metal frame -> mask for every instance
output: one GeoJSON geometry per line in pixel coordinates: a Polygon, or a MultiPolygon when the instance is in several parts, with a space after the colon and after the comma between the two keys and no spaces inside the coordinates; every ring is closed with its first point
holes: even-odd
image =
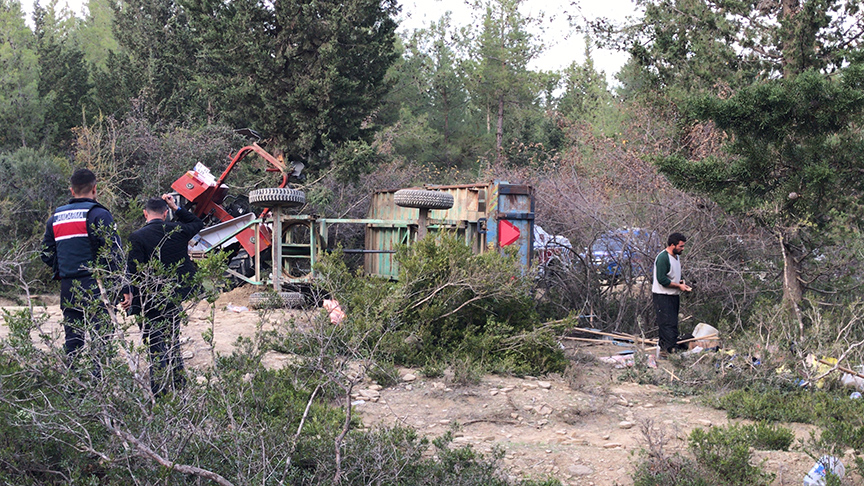
{"type": "MultiPolygon", "coordinates": [[[[367,218],[320,218],[310,215],[287,214],[283,208],[271,208],[272,222],[272,255],[273,271],[271,282],[274,290],[281,291],[285,286],[310,284],[316,277],[314,269],[320,255],[329,246],[328,229],[335,224],[361,224],[366,226],[365,249],[345,249],[345,253],[364,254],[364,267],[367,273],[393,279],[398,276],[398,267],[392,257],[398,244],[411,244],[422,238],[427,231],[455,230],[464,236],[464,241],[478,253],[499,249],[499,226],[503,220],[515,227],[520,236],[516,243],[520,259],[526,269],[530,266],[533,249],[533,232],[534,204],[533,189],[529,186],[508,184],[505,180],[487,183],[452,186],[425,186],[429,189],[454,193],[454,208],[447,210],[421,211],[417,209],[397,207],[393,201],[394,190],[376,191],[367,218]],[[285,241],[286,229],[299,224],[309,225],[308,243],[301,244],[285,241]],[[311,271],[304,275],[291,276],[292,261],[299,258],[308,259],[311,271]],[[301,255],[297,251],[298,247],[309,253],[301,255]]],[[[261,278],[256,270],[256,280],[261,278]]]]}

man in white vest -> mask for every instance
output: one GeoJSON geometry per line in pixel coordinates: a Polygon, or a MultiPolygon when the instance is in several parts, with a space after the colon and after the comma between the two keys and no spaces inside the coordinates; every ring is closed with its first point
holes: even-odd
{"type": "Polygon", "coordinates": [[[656,320],[659,331],[659,342],[660,350],[667,353],[672,353],[678,347],[677,343],[679,334],[678,327],[678,318],[680,303],[680,293],[693,290],[683,281],[679,256],[683,251],[687,237],[679,233],[672,233],[667,240],[667,247],[656,256],[654,266],[652,292],[653,303],[656,313],[656,320]]]}

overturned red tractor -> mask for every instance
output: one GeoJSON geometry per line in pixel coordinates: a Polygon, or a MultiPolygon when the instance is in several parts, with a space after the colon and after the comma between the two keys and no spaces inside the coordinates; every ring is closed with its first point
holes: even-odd
{"type": "MultiPolygon", "coordinates": [[[[193,256],[200,256],[212,250],[231,250],[234,256],[229,274],[246,282],[262,286],[267,285],[280,294],[285,304],[296,305],[303,303],[302,291],[315,281],[315,262],[330,246],[329,236],[332,226],[342,224],[363,224],[365,229],[365,248],[345,249],[346,253],[363,254],[363,267],[367,273],[393,279],[399,274],[394,256],[397,245],[410,245],[430,232],[449,231],[456,233],[476,252],[497,251],[508,246],[515,246],[520,260],[527,270],[532,258],[534,227],[534,195],[531,186],[511,184],[503,181],[461,185],[439,186],[429,185],[417,188],[375,191],[366,218],[324,218],[289,210],[305,205],[305,192],[287,187],[290,179],[300,176],[303,164],[295,163],[289,166],[254,143],[238,151],[219,178],[215,178],[200,164],[173,183],[172,188],[189,202],[183,205],[210,224],[190,243],[193,256]],[[223,206],[229,188],[225,183],[232,169],[249,154],[256,154],[268,162],[268,172],[280,173],[282,183],[277,187],[257,189],[249,193],[249,203],[265,209],[260,214],[231,212],[223,206]]],[[[252,305],[261,301],[263,295],[254,295],[252,305]]]]}

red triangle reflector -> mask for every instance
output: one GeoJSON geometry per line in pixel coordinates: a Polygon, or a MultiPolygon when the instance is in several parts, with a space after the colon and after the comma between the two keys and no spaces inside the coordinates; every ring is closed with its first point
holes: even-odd
{"type": "Polygon", "coordinates": [[[499,220],[499,231],[498,238],[500,247],[508,246],[518,240],[521,235],[520,230],[513,224],[506,220],[499,220]]]}

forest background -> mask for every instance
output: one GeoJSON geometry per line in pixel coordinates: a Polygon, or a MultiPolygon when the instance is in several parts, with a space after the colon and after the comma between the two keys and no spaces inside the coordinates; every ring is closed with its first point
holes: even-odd
{"type": "MultiPolygon", "coordinates": [[[[260,349],[246,342],[246,353],[216,361],[211,381],[189,391],[201,400],[155,402],[129,367],[69,378],[60,354],[44,354],[31,344],[34,315],[5,316],[11,332],[1,363],[10,450],[2,473],[40,485],[42,476],[65,479],[112,473],[119,485],[129,470],[170,482],[170,473],[212,477],[212,467],[238,482],[340,483],[347,476],[345,459],[361,457],[352,475],[392,465],[375,454],[396,451],[417,468],[392,467],[409,484],[435,480],[413,433],[400,430],[352,434],[350,394],[363,377],[350,370],[349,363],[366,362],[366,372],[406,364],[434,368],[437,360],[456,368],[513,373],[561,371],[565,359],[550,337],[556,323],[586,323],[607,330],[654,336],[649,280],[627,273],[613,281],[597,273],[585,250],[607,231],[640,227],[663,238],[675,230],[688,235],[683,269],[695,291],[684,299],[682,331],[707,321],[736,342],[797,364],[806,355],[833,356],[849,366],[862,363],[864,306],[861,297],[864,82],[864,20],[859,0],[638,0],[638,15],[621,23],[598,17],[578,26],[586,41],[584,61],[555,72],[528,68],[545,46],[529,28],[541,20],[520,13],[520,0],[476,0],[472,26],[455,28],[447,14],[423,29],[397,36],[398,3],[394,0],[231,0],[90,0],[83,19],[56,9],[56,4],[35,7],[30,28],[17,1],[0,0],[0,233],[0,282],[6,297],[57,291],[38,255],[47,216],[68,198],[67,180],[73,168],[87,166],[99,174],[99,200],[114,212],[122,239],[141,224],[141,205],[199,162],[219,174],[231,153],[250,142],[235,129],[256,129],[268,151],[306,165],[305,212],[330,217],[364,217],[371,191],[427,184],[469,183],[497,178],[534,187],[537,224],[572,241],[571,266],[549,267],[520,279],[510,263],[422,243],[415,254],[402,250],[404,277],[398,284],[363,281],[333,261],[327,273],[339,286],[351,325],[279,337],[278,349],[311,356],[309,363],[280,374],[260,369],[260,349]],[[593,46],[622,50],[630,55],[612,90],[594,64],[593,46]],[[344,411],[311,405],[345,396],[344,411]],[[434,299],[444,288],[474,291],[434,299]],[[371,455],[344,454],[348,441],[371,455]],[[234,465],[259,446],[261,455],[234,465]]],[[[237,168],[229,181],[238,208],[251,188],[274,185],[261,160],[237,168]]],[[[456,476],[476,457],[440,449],[440,464],[456,476]]],[[[331,238],[353,248],[362,236],[347,230],[331,238]]],[[[773,370],[746,383],[757,387],[775,383],[773,370]]],[[[854,438],[864,437],[864,424],[855,424],[854,438]]],[[[650,260],[660,247],[643,249],[650,260]]]]}
{"type": "MultiPolygon", "coordinates": [[[[397,1],[307,2],[127,1],[91,0],[84,19],[56,9],[56,3],[35,6],[30,29],[18,2],[3,0],[0,94],[0,213],[5,261],[17,261],[37,247],[44,217],[66,198],[66,178],[73,167],[89,166],[101,176],[100,199],[116,213],[123,237],[138,224],[141,199],[166,191],[175,178],[199,162],[220,173],[232,151],[247,142],[231,130],[248,126],[261,133],[267,148],[307,166],[309,211],[327,215],[363,215],[370,190],[428,183],[464,183],[495,177],[533,184],[538,193],[537,222],[551,232],[569,237],[579,252],[606,231],[637,226],[665,235],[676,229],[690,236],[687,271],[700,290],[690,309],[735,327],[744,327],[758,297],[767,302],[784,302],[803,334],[806,319],[800,306],[846,299],[859,284],[858,251],[862,90],[860,84],[861,12],[857,1],[702,2],[638,1],[639,15],[622,23],[600,18],[573,25],[585,36],[585,60],[560,71],[533,71],[526,66],[545,48],[531,28],[543,20],[520,14],[519,1],[491,0],[473,2],[474,25],[455,28],[447,12],[426,28],[396,36],[397,1]],[[595,45],[630,53],[630,60],[616,76],[619,85],[612,91],[591,57],[595,45]]],[[[607,303],[598,282],[584,281],[562,307],[603,313],[602,321],[617,327],[646,311],[607,303]]],[[[231,177],[239,195],[264,181],[258,165],[231,177]]],[[[27,276],[48,286],[44,269],[27,264],[27,276]]],[[[7,269],[7,290],[18,285],[7,269]]]]}

